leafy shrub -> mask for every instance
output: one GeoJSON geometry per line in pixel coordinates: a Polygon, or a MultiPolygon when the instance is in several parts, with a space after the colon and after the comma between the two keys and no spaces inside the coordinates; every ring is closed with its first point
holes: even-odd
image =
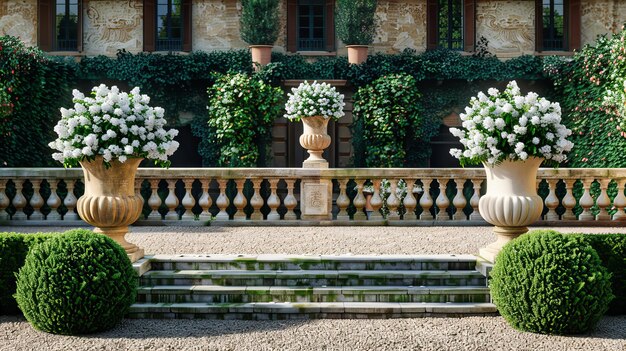
{"type": "Polygon", "coordinates": [[[490,285],[493,299],[500,313],[514,328],[526,331],[549,334],[572,334],[585,332],[593,328],[600,318],[605,313],[612,298],[610,282],[610,275],[602,265],[597,252],[579,236],[565,235],[552,231],[538,231],[522,236],[506,245],[497,257],[495,266],[492,272],[490,285]]]}
{"type": "Polygon", "coordinates": [[[20,313],[17,304],[13,296],[16,288],[16,279],[15,275],[22,266],[30,248],[37,244],[46,241],[59,233],[45,233],[29,234],[7,233],[0,233],[0,271],[0,314],[13,314],[20,313]]]}
{"type": "Polygon", "coordinates": [[[258,166],[262,154],[259,150],[259,145],[264,151],[264,145],[269,139],[274,120],[281,115],[283,103],[283,94],[281,88],[275,88],[245,74],[222,75],[209,90],[209,115],[208,124],[210,128],[215,131],[215,142],[218,146],[220,155],[218,163],[220,166],[239,167],[251,167],[258,166]]]}
{"type": "Polygon", "coordinates": [[[276,41],[278,37],[279,27],[279,0],[242,0],[242,11],[240,19],[240,32],[242,40],[251,45],[273,45],[276,41]]]}
{"type": "Polygon", "coordinates": [[[110,329],[120,322],[136,298],[137,277],[123,248],[110,238],[84,230],[74,230],[58,236],[32,248],[26,258],[24,266],[19,270],[17,281],[16,299],[27,320],[37,329],[47,332],[61,334],[77,334],[90,333],[110,329]]]}
{"type": "Polygon", "coordinates": [[[377,5],[377,0],[337,0],[335,19],[336,23],[337,36],[345,45],[367,45],[372,44],[376,29],[376,24],[375,13],[377,5]]]}
{"type": "Polygon", "coordinates": [[[406,164],[407,145],[408,139],[420,139],[421,119],[420,107],[419,103],[421,96],[417,88],[415,79],[411,76],[402,74],[381,77],[369,85],[360,88],[354,96],[353,114],[356,123],[362,125],[362,137],[367,143],[365,150],[365,167],[402,167],[406,164]]]}

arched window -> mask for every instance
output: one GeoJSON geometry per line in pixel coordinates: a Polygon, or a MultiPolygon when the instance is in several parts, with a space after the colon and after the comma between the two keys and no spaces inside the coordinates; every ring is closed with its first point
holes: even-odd
{"type": "Polygon", "coordinates": [[[581,43],[580,21],[581,13],[580,0],[536,0],[536,51],[570,51],[580,49],[581,43]]]}
{"type": "Polygon", "coordinates": [[[430,50],[440,48],[468,51],[473,51],[475,43],[475,4],[476,0],[428,0],[427,5],[427,48],[430,50]]]}

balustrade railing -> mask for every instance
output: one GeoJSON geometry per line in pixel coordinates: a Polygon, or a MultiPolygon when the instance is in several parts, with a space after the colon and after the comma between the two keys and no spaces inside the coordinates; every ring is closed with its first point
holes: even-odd
{"type": "MultiPolygon", "coordinates": [[[[485,224],[480,215],[479,198],[485,190],[485,172],[481,169],[368,169],[233,168],[178,168],[164,169],[142,168],[138,170],[135,188],[144,200],[144,212],[137,224],[202,224],[209,220],[215,223],[296,223],[300,221],[301,181],[314,179],[329,180],[333,183],[332,221],[323,221],[333,224],[362,224],[367,222],[398,224],[462,225],[485,224]]],[[[538,173],[538,191],[544,200],[544,212],[540,224],[561,223],[572,221],[617,225],[626,219],[626,169],[540,169],[538,173]]],[[[82,194],[82,171],[77,169],[6,168],[0,170],[0,223],[6,225],[17,224],[78,223],[80,219],[75,210],[77,200],[82,194]]]]}

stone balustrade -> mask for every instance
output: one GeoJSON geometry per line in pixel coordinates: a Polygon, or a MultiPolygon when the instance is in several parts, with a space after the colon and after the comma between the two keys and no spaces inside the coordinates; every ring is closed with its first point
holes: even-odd
{"type": "MultiPolygon", "coordinates": [[[[173,168],[169,169],[139,168],[135,188],[144,200],[144,212],[138,223],[180,225],[204,224],[211,220],[213,224],[226,224],[241,225],[245,223],[300,224],[320,223],[327,224],[344,224],[471,225],[484,225],[478,206],[480,196],[485,190],[485,174],[483,169],[331,169],[291,168],[173,168]],[[308,201],[307,206],[319,206],[322,212],[324,199],[300,199],[302,181],[321,181],[332,181],[332,204],[327,220],[301,220],[300,201],[308,201]]],[[[545,169],[538,172],[538,192],[544,199],[544,214],[538,224],[561,224],[568,221],[591,222],[595,225],[616,225],[626,219],[626,197],[624,193],[626,182],[626,169],[545,169]]],[[[77,199],[82,194],[82,169],[18,168],[0,168],[0,224],[77,224],[80,220],[75,210],[77,199]]]]}

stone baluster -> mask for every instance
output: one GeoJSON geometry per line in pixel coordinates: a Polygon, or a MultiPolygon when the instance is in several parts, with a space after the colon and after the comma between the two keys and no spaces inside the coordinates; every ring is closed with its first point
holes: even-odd
{"type": "Polygon", "coordinates": [[[617,195],[614,200],[614,204],[616,211],[612,219],[622,221],[626,220],[626,215],[625,211],[626,205],[626,195],[625,197],[624,192],[626,185],[626,179],[618,179],[617,182],[617,195]]]}
{"type": "Polygon", "coordinates": [[[142,211],[138,219],[138,220],[142,220],[146,218],[145,217],[143,213],[143,209],[145,202],[145,201],[142,194],[141,193],[141,189],[143,181],[143,179],[136,179],[135,182],[135,196],[137,196],[141,201],[141,205],[142,211]]]}
{"type": "Polygon", "coordinates": [[[233,216],[233,219],[239,221],[243,221],[247,219],[247,217],[244,210],[247,204],[247,200],[244,195],[243,192],[245,185],[246,179],[237,179],[233,181],[235,181],[237,192],[236,196],[233,199],[233,204],[236,208],[236,211],[233,216]]]}
{"type": "Polygon", "coordinates": [[[176,209],[179,205],[179,201],[175,193],[176,186],[177,180],[175,179],[170,179],[166,180],[168,189],[168,194],[165,200],[165,205],[167,206],[168,210],[165,216],[165,220],[180,220],[176,209]]]}
{"type": "Polygon", "coordinates": [[[62,218],[58,210],[58,209],[61,204],[61,200],[57,193],[58,181],[54,180],[50,180],[48,181],[50,188],[50,195],[45,203],[49,206],[50,210],[46,218],[48,220],[61,220],[62,218]]]}
{"type": "Polygon", "coordinates": [[[595,219],[598,220],[607,221],[611,219],[611,217],[608,211],[611,209],[611,201],[607,193],[607,189],[611,180],[612,179],[603,178],[599,180],[601,192],[597,199],[597,204],[600,210],[595,219]]]}
{"type": "Polygon", "coordinates": [[[228,182],[228,179],[218,179],[217,182],[218,182],[220,194],[219,195],[215,202],[220,211],[216,216],[215,219],[219,221],[225,221],[229,220],[229,216],[226,210],[230,203],[228,198],[226,194],[226,190],[228,182]]]}
{"type": "Polygon", "coordinates": [[[336,203],[339,210],[336,217],[337,220],[349,220],[349,216],[347,212],[347,209],[350,203],[350,201],[346,193],[347,184],[350,179],[337,179],[339,186],[340,191],[339,195],[336,200],[336,203]]]}
{"type": "Polygon", "coordinates": [[[210,208],[212,204],[212,200],[209,193],[210,180],[206,179],[200,180],[202,191],[202,193],[198,201],[198,205],[200,206],[202,210],[199,216],[199,221],[207,221],[211,219],[210,208]]]}
{"type": "Polygon", "coordinates": [[[372,212],[369,217],[369,220],[382,220],[383,218],[380,212],[383,202],[381,195],[380,196],[381,181],[380,179],[372,180],[373,186],[373,194],[371,199],[370,204],[372,208],[372,212]]]}
{"type": "Polygon", "coordinates": [[[574,179],[564,179],[566,193],[561,202],[565,210],[562,216],[562,220],[576,220],[576,216],[573,211],[573,210],[576,205],[576,199],[573,195],[573,187],[576,180],[574,179]]]}
{"type": "Polygon", "coordinates": [[[470,199],[470,205],[473,211],[468,218],[471,220],[481,220],[483,219],[480,213],[479,204],[482,179],[473,179],[471,180],[473,187],[473,193],[470,199]]]}
{"type": "Polygon", "coordinates": [[[66,182],[67,194],[63,202],[67,210],[67,211],[63,217],[63,221],[72,221],[79,220],[79,215],[75,212],[75,208],[77,204],[77,199],[74,193],[75,184],[75,180],[71,179],[67,179],[66,182]]]}
{"type": "Polygon", "coordinates": [[[445,221],[450,219],[446,209],[450,206],[450,201],[447,196],[446,192],[447,184],[447,180],[437,179],[437,181],[439,184],[439,188],[440,192],[436,200],[437,209],[436,220],[441,220],[445,221]]]}
{"type": "Polygon", "coordinates": [[[160,180],[158,179],[150,179],[149,181],[151,189],[151,194],[148,200],[148,204],[152,210],[150,214],[148,215],[147,220],[160,220],[163,218],[159,212],[159,208],[161,205],[162,201],[158,193],[159,184],[160,180]]]}
{"type": "Polygon", "coordinates": [[[192,194],[192,190],[194,179],[182,179],[185,187],[185,194],[181,202],[181,203],[185,209],[185,211],[180,219],[189,221],[195,219],[195,216],[192,210],[195,205],[195,199],[192,194]]]}
{"type": "Polygon", "coordinates": [[[467,216],[464,211],[464,209],[467,205],[467,201],[465,197],[464,192],[465,179],[455,179],[456,186],[457,190],[455,197],[453,199],[452,203],[455,209],[453,216],[453,220],[462,221],[467,220],[467,216]]]}
{"type": "Polygon", "coordinates": [[[356,211],[353,218],[355,220],[366,220],[367,217],[364,211],[364,208],[366,204],[366,200],[363,194],[363,188],[365,180],[360,179],[355,179],[357,190],[357,194],[353,200],[353,204],[355,207],[356,211]]]}
{"type": "Polygon", "coordinates": [[[417,201],[413,193],[415,186],[415,179],[405,179],[407,186],[407,194],[403,200],[403,204],[405,209],[405,213],[403,216],[403,220],[413,220],[417,219],[415,212],[415,209],[417,205],[417,201]]]}
{"type": "Polygon", "coordinates": [[[15,208],[15,212],[12,217],[13,220],[26,220],[27,218],[26,214],[24,213],[24,209],[27,203],[26,199],[22,193],[23,181],[18,179],[14,179],[15,191],[15,195],[11,202],[15,208]]]}
{"type": "Polygon", "coordinates": [[[261,178],[254,178],[252,180],[254,192],[250,200],[250,203],[253,208],[253,211],[250,217],[251,220],[263,220],[263,215],[261,211],[263,204],[263,199],[260,193],[261,186],[263,179],[261,178]]]}
{"type": "Polygon", "coordinates": [[[6,211],[10,204],[10,200],[9,199],[6,195],[6,186],[7,180],[3,179],[0,179],[0,221],[9,220],[10,216],[9,215],[6,211]]]}
{"type": "Polygon", "coordinates": [[[425,178],[421,181],[423,181],[423,187],[424,193],[420,199],[419,203],[423,211],[420,215],[420,220],[433,220],[434,218],[430,211],[433,204],[433,200],[430,194],[430,187],[433,180],[431,179],[425,178]]]}
{"type": "Polygon", "coordinates": [[[545,205],[548,209],[548,211],[544,217],[545,221],[559,221],[559,216],[556,211],[559,204],[559,200],[556,194],[556,187],[559,179],[547,179],[547,181],[549,192],[547,196],[544,201],[545,205]]]}
{"type": "Polygon", "coordinates": [[[33,179],[31,182],[33,191],[33,194],[29,201],[30,206],[33,208],[33,213],[29,217],[29,219],[34,220],[43,220],[45,216],[41,213],[41,209],[44,204],[44,200],[40,193],[41,181],[37,179],[33,179]]]}
{"type": "Polygon", "coordinates": [[[400,204],[400,200],[397,195],[397,189],[398,179],[390,179],[390,194],[387,200],[387,206],[389,211],[387,219],[390,220],[399,220],[400,218],[398,210],[400,204]]]}
{"type": "Polygon", "coordinates": [[[296,214],[295,214],[294,210],[297,205],[297,200],[293,193],[294,187],[296,180],[294,179],[284,179],[285,183],[286,183],[287,193],[283,201],[284,205],[287,209],[287,211],[283,218],[286,220],[296,220],[297,218],[296,214]]]}
{"type": "Polygon", "coordinates": [[[595,219],[593,215],[590,210],[594,204],[594,200],[590,194],[590,186],[594,179],[582,179],[584,192],[582,196],[579,201],[580,206],[583,208],[583,212],[579,216],[579,220],[584,221],[589,221],[595,219]]]}
{"type": "Polygon", "coordinates": [[[270,211],[267,216],[267,220],[280,220],[280,215],[277,210],[280,205],[280,199],[277,194],[277,187],[280,180],[279,178],[269,178],[268,180],[270,187],[270,195],[267,200],[267,204],[270,209],[270,211]]]}

